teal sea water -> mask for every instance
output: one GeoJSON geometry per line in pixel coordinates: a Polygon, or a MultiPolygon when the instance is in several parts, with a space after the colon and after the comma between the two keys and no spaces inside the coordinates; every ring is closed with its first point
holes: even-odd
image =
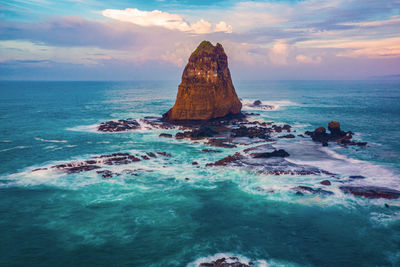
{"type": "MultiPolygon", "coordinates": [[[[335,194],[331,196],[298,196],[289,189],[298,185],[314,186],[325,177],[305,176],[277,176],[265,175],[233,168],[197,168],[190,163],[197,160],[201,167],[244,148],[224,149],[222,153],[205,153],[200,150],[208,147],[201,143],[193,144],[189,141],[159,138],[161,132],[174,133],[178,130],[144,129],[130,132],[108,134],[95,132],[96,125],[107,120],[161,115],[174,104],[178,82],[0,82],[0,266],[195,266],[200,262],[228,255],[235,255],[254,262],[259,266],[400,266],[400,200],[371,200],[345,195],[339,190],[340,180],[330,188],[335,194]],[[65,174],[48,171],[30,172],[34,169],[116,152],[144,153],[164,150],[173,156],[169,159],[160,156],[153,160],[132,163],[132,168],[145,170],[134,176],[126,174],[107,179],[103,178],[94,171],[75,174],[65,174]]],[[[355,147],[345,148],[333,145],[324,148],[305,137],[282,141],[279,145],[290,153],[289,161],[318,167],[336,173],[346,182],[349,175],[362,175],[366,178],[352,183],[384,186],[400,190],[400,81],[297,81],[273,82],[257,81],[247,82],[235,82],[237,92],[244,104],[259,99],[274,106],[274,110],[255,110],[245,105],[244,110],[261,114],[255,119],[290,124],[299,133],[325,125],[332,120],[340,121],[343,129],[353,131],[357,140],[369,142],[366,148],[355,147]]],[[[112,166],[113,170],[120,170],[128,167],[112,166]]]]}

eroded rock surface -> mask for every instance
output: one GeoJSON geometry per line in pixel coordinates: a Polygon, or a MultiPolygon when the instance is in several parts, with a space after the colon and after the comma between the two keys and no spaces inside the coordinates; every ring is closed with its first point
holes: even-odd
{"type": "Polygon", "coordinates": [[[174,105],[168,112],[163,115],[163,119],[170,122],[189,121],[203,121],[226,116],[230,114],[240,114],[242,105],[235,91],[228,66],[228,60],[224,50],[221,44],[214,46],[209,41],[203,41],[192,54],[182,76],[182,81],[179,87],[176,101],[174,105]]]}

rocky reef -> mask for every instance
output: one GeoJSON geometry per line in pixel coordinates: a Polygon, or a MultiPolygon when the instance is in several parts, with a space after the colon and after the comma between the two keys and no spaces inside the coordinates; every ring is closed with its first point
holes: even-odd
{"type": "Polygon", "coordinates": [[[121,132],[126,131],[135,130],[140,128],[140,124],[135,120],[130,118],[128,119],[122,119],[115,121],[109,121],[101,123],[98,127],[97,130],[101,132],[121,132]]]}
{"type": "Polygon", "coordinates": [[[171,122],[194,121],[203,121],[241,113],[242,105],[235,91],[228,66],[228,59],[221,44],[212,45],[209,41],[203,41],[191,55],[182,75],[182,80],[179,86],[176,101],[174,105],[168,112],[163,115],[163,120],[171,122]]]}
{"type": "Polygon", "coordinates": [[[201,263],[199,266],[202,267],[247,267],[254,266],[254,263],[251,262],[247,263],[249,264],[240,262],[238,258],[236,257],[231,257],[227,258],[223,257],[225,258],[221,258],[214,261],[201,263]]]}
{"type": "Polygon", "coordinates": [[[331,133],[327,133],[325,128],[324,127],[320,127],[311,132],[309,131],[305,132],[305,134],[310,136],[311,137],[313,141],[322,143],[323,146],[328,146],[328,142],[335,142],[342,145],[365,146],[368,144],[365,142],[356,142],[351,140],[354,133],[350,131],[346,132],[341,130],[340,123],[336,121],[331,121],[328,125],[328,129],[331,133]]]}

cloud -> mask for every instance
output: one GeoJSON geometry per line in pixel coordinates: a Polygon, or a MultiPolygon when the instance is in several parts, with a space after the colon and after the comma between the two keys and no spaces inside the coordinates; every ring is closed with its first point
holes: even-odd
{"type": "Polygon", "coordinates": [[[358,71],[351,67],[358,64],[362,69],[370,68],[372,76],[378,67],[387,72],[389,68],[381,68],[390,62],[393,69],[398,68],[400,57],[398,30],[400,19],[398,13],[400,2],[396,0],[376,1],[354,0],[350,1],[340,0],[327,1],[323,0],[305,0],[301,1],[262,1],[232,2],[231,6],[224,7],[216,5],[193,9],[184,9],[171,13],[157,10],[147,11],[136,9],[106,9],[102,6],[102,15],[96,19],[77,17],[51,17],[32,21],[4,19],[0,25],[0,61],[21,60],[15,64],[31,60],[50,60],[62,64],[76,64],[93,68],[99,68],[106,65],[131,67],[136,64],[159,64],[176,70],[185,65],[190,54],[203,39],[222,43],[229,57],[230,67],[252,74],[260,73],[278,77],[297,75],[309,71],[311,79],[313,74],[334,75],[342,72],[346,78],[358,71]]]}
{"type": "Polygon", "coordinates": [[[289,55],[291,49],[289,45],[287,44],[285,40],[277,40],[272,47],[269,52],[269,58],[272,63],[278,65],[286,65],[287,63],[287,59],[289,55]]]}
{"type": "Polygon", "coordinates": [[[215,32],[219,32],[232,33],[232,26],[227,24],[226,22],[222,21],[217,24],[216,23],[215,32]]]}
{"type": "Polygon", "coordinates": [[[386,58],[391,57],[396,58],[400,58],[400,40],[399,36],[394,38],[388,38],[377,40],[360,40],[356,41],[353,39],[322,40],[307,41],[298,43],[299,45],[314,48],[335,49],[341,51],[337,53],[337,56],[342,57],[351,57],[355,58],[359,57],[374,58],[386,58]]]}
{"type": "Polygon", "coordinates": [[[180,15],[161,11],[157,10],[149,11],[142,11],[138,9],[134,8],[128,8],[124,10],[111,9],[107,9],[102,11],[102,15],[109,18],[120,21],[129,22],[140,26],[147,27],[163,27],[170,30],[175,30],[192,33],[199,34],[206,34],[216,32],[221,32],[232,33],[232,27],[225,22],[221,21],[213,28],[212,24],[206,20],[202,19],[195,23],[191,24],[187,21],[180,15]]]}
{"type": "Polygon", "coordinates": [[[299,63],[314,64],[318,64],[322,62],[322,58],[319,56],[315,57],[315,58],[307,56],[301,54],[296,56],[296,61],[299,63]]]}

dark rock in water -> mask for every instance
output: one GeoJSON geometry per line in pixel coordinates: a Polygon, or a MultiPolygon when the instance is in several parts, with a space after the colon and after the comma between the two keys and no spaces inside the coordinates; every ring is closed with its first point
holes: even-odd
{"type": "Polygon", "coordinates": [[[159,117],[151,117],[147,116],[141,119],[144,123],[148,125],[149,126],[145,126],[146,129],[150,129],[154,128],[159,129],[167,129],[165,130],[173,129],[177,126],[164,121],[159,117]]]}
{"type": "Polygon", "coordinates": [[[292,190],[296,191],[296,195],[299,191],[301,194],[302,195],[304,195],[304,193],[321,194],[322,195],[333,195],[334,193],[330,191],[324,190],[320,188],[314,189],[310,187],[306,186],[298,186],[292,189],[292,190]]]}
{"type": "Polygon", "coordinates": [[[129,163],[141,161],[140,159],[128,153],[113,153],[115,154],[107,155],[103,155],[98,158],[103,158],[103,164],[108,165],[122,165],[129,164],[129,163]]]}
{"type": "Polygon", "coordinates": [[[346,134],[345,132],[341,130],[340,125],[340,123],[336,121],[331,121],[328,125],[328,129],[331,133],[331,138],[335,138],[335,137],[339,138],[345,136],[346,134]]]}
{"type": "Polygon", "coordinates": [[[102,175],[103,178],[112,178],[113,176],[113,172],[112,172],[109,170],[100,170],[102,171],[97,171],[97,173],[102,175]]]}
{"type": "Polygon", "coordinates": [[[223,151],[218,150],[204,149],[202,149],[203,152],[210,153],[220,153],[223,151]]]}
{"type": "Polygon", "coordinates": [[[255,106],[258,106],[262,104],[263,103],[259,100],[257,100],[253,102],[254,107],[255,106]]]}
{"type": "Polygon", "coordinates": [[[228,60],[221,43],[214,46],[209,41],[203,41],[191,55],[182,76],[182,81],[179,87],[176,101],[173,107],[168,112],[163,115],[163,120],[171,122],[180,121],[203,121],[226,116],[230,114],[240,114],[242,105],[235,91],[228,66],[228,60]]]}
{"type": "Polygon", "coordinates": [[[359,175],[353,175],[348,177],[351,179],[365,179],[366,177],[359,175]]]}
{"type": "Polygon", "coordinates": [[[379,198],[392,199],[396,199],[400,197],[400,191],[384,187],[366,186],[343,186],[339,188],[343,191],[343,192],[355,195],[356,196],[360,196],[368,198],[379,198]]]}
{"type": "Polygon", "coordinates": [[[330,132],[330,134],[326,133],[326,129],[324,127],[320,127],[311,132],[309,131],[305,132],[305,134],[310,136],[311,137],[313,141],[322,143],[323,146],[328,146],[328,142],[336,142],[339,144],[347,146],[347,145],[356,146],[365,146],[368,144],[365,142],[357,142],[351,141],[353,133],[351,131],[347,132],[342,131],[340,127],[340,123],[335,121],[333,121],[329,123],[328,128],[330,132]]]}
{"type": "Polygon", "coordinates": [[[291,126],[287,124],[286,124],[282,126],[282,129],[287,131],[288,132],[292,131],[291,130],[291,126]]]}
{"type": "Polygon", "coordinates": [[[213,163],[206,164],[206,167],[220,166],[224,166],[239,167],[247,170],[264,174],[269,175],[327,175],[334,176],[334,174],[328,172],[311,166],[295,164],[286,160],[281,157],[257,158],[253,158],[251,154],[257,154],[270,153],[274,151],[273,145],[268,144],[265,144],[246,149],[242,151],[243,153],[238,152],[234,155],[228,156],[213,163]]]}
{"type": "Polygon", "coordinates": [[[98,126],[98,131],[105,132],[119,132],[133,130],[140,128],[140,125],[136,120],[132,119],[125,119],[127,120],[109,121],[100,124],[99,128],[98,126]]]}
{"type": "Polygon", "coordinates": [[[217,161],[214,163],[210,163],[206,164],[206,167],[215,166],[224,166],[228,165],[233,162],[237,162],[239,160],[245,158],[238,152],[231,156],[228,156],[222,159],[217,161]]]}
{"type": "Polygon", "coordinates": [[[289,157],[290,155],[289,153],[282,149],[280,149],[272,152],[258,153],[254,153],[250,155],[254,158],[263,158],[280,157],[289,157]]]}
{"type": "Polygon", "coordinates": [[[320,182],[322,185],[330,186],[331,184],[332,183],[328,180],[324,180],[320,182]]]}
{"type": "Polygon", "coordinates": [[[209,139],[207,143],[205,144],[212,146],[224,148],[236,148],[236,145],[229,142],[231,142],[231,141],[227,139],[218,139],[214,138],[216,139],[209,139]]]}
{"type": "Polygon", "coordinates": [[[170,134],[162,133],[158,136],[161,137],[168,138],[172,138],[172,135],[170,134]]]}
{"type": "Polygon", "coordinates": [[[253,266],[253,263],[250,262],[247,264],[239,262],[239,259],[236,257],[230,257],[228,258],[224,258],[218,259],[214,261],[207,263],[200,263],[199,267],[249,267],[253,266]]]}
{"type": "Polygon", "coordinates": [[[311,132],[309,131],[305,132],[305,134],[311,136],[312,140],[316,142],[320,142],[324,144],[325,143],[326,145],[329,139],[329,135],[326,133],[326,129],[324,127],[320,127],[311,132]]]}
{"type": "Polygon", "coordinates": [[[179,132],[175,134],[176,139],[183,139],[187,138],[193,140],[197,140],[204,139],[206,138],[215,136],[219,132],[210,127],[202,125],[198,128],[192,129],[192,131],[179,132]]]}
{"type": "Polygon", "coordinates": [[[247,127],[243,125],[236,129],[233,129],[232,132],[232,137],[246,137],[253,138],[268,139],[270,138],[269,133],[270,133],[270,129],[268,128],[260,127],[254,126],[256,127],[247,127]]]}
{"type": "Polygon", "coordinates": [[[198,165],[198,162],[194,161],[193,163],[192,161],[192,165],[198,165]]]}
{"type": "Polygon", "coordinates": [[[205,126],[203,126],[196,130],[193,130],[190,135],[191,138],[197,138],[212,137],[218,133],[218,132],[214,130],[209,127],[205,126]]]}
{"type": "MultiPolygon", "coordinates": [[[[98,165],[125,165],[140,161],[142,160],[135,156],[128,153],[114,153],[109,155],[102,155],[83,161],[66,163],[52,166],[51,169],[56,169],[70,174],[90,171],[102,168],[98,165]]],[[[109,170],[103,170],[98,170],[97,173],[102,175],[102,177],[106,178],[110,178],[116,175],[118,175],[121,173],[114,173],[109,170]]],[[[155,153],[149,152],[145,155],[141,155],[142,159],[147,160],[157,157],[155,153]]],[[[158,154],[163,156],[170,157],[171,155],[165,152],[157,152],[158,154]]],[[[129,170],[124,170],[123,173],[131,172],[129,170]]],[[[133,174],[136,175],[136,170],[133,174]]]]}
{"type": "Polygon", "coordinates": [[[38,168],[31,171],[34,172],[43,170],[47,170],[47,168],[38,168]]]}
{"type": "Polygon", "coordinates": [[[157,157],[153,152],[147,152],[146,154],[150,157],[154,158],[157,157]]]}
{"type": "Polygon", "coordinates": [[[70,174],[75,173],[77,173],[89,171],[97,169],[98,169],[102,168],[96,165],[81,165],[83,166],[79,166],[68,168],[66,168],[65,171],[70,174]]]}
{"type": "Polygon", "coordinates": [[[171,157],[171,154],[170,154],[166,152],[157,152],[157,154],[167,157],[171,157]]]}
{"type": "Polygon", "coordinates": [[[288,135],[279,136],[278,138],[284,138],[291,139],[296,137],[292,134],[288,134],[288,135]]]}

